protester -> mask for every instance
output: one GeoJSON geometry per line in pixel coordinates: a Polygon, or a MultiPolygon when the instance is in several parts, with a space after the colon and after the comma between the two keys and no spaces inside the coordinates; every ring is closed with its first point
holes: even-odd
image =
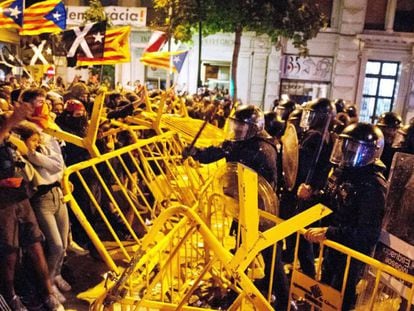
{"type": "Polygon", "coordinates": [[[17,151],[7,139],[10,130],[34,112],[35,103],[42,99],[42,92],[37,89],[30,89],[26,91],[33,94],[31,102],[24,101],[25,97],[19,103],[15,103],[15,109],[11,116],[3,119],[0,132],[0,224],[0,265],[1,293],[12,310],[27,310],[15,290],[15,273],[18,260],[19,248],[25,248],[31,260],[33,268],[39,280],[39,289],[44,307],[48,310],[65,310],[54,295],[46,260],[41,243],[43,236],[29,201],[25,182],[21,173],[23,168],[27,165],[17,151]]]}
{"type": "Polygon", "coordinates": [[[31,204],[35,212],[40,228],[45,236],[46,254],[50,276],[53,282],[53,290],[60,302],[64,303],[66,300],[64,296],[59,290],[65,291],[69,291],[72,287],[62,278],[61,271],[66,248],[68,243],[69,223],[67,206],[63,202],[63,195],[60,183],[63,175],[63,171],[65,167],[59,144],[57,140],[46,134],[42,134],[33,126],[26,125],[19,127],[15,130],[26,144],[28,150],[26,157],[33,166],[35,170],[35,174],[31,184],[34,188],[34,193],[30,199],[31,204]],[[47,141],[47,146],[41,142],[42,138],[47,141]]]}

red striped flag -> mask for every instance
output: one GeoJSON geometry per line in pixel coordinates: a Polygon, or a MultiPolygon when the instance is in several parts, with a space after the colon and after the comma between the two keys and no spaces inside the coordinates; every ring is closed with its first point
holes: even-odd
{"type": "Polygon", "coordinates": [[[152,52],[156,52],[160,50],[166,42],[167,40],[167,34],[161,31],[154,31],[151,36],[147,46],[146,47],[143,52],[144,53],[152,52]]]}
{"type": "Polygon", "coordinates": [[[130,62],[130,50],[129,39],[131,26],[125,26],[124,27],[120,27],[106,30],[104,42],[104,47],[103,56],[101,57],[88,58],[84,57],[78,57],[77,62],[77,66],[81,66],[101,64],[114,64],[121,63],[130,62]]]}
{"type": "Polygon", "coordinates": [[[20,35],[37,35],[43,33],[55,33],[60,32],[66,28],[66,10],[62,1],[60,0],[48,0],[42,1],[33,4],[24,10],[24,17],[23,26],[20,31],[20,35]]]}
{"type": "Polygon", "coordinates": [[[20,29],[23,23],[23,0],[8,0],[0,3],[0,28],[7,28],[20,29]]]}

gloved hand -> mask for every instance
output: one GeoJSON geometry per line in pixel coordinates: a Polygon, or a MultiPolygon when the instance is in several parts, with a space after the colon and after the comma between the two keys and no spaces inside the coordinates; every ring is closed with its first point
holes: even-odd
{"type": "Polygon", "coordinates": [[[196,148],[190,146],[186,146],[186,148],[185,146],[182,152],[182,156],[183,160],[184,160],[191,156],[191,157],[195,155],[196,153],[196,148]]]}
{"type": "Polygon", "coordinates": [[[302,183],[299,187],[297,191],[297,195],[299,199],[307,201],[308,200],[310,200],[313,194],[313,190],[311,186],[307,184],[302,183]]]}

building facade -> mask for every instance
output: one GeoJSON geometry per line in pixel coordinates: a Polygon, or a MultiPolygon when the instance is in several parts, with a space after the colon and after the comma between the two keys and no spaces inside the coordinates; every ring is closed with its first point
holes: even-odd
{"type": "MultiPolygon", "coordinates": [[[[378,115],[385,111],[394,111],[402,115],[405,121],[414,116],[414,0],[317,0],[322,10],[329,17],[329,27],[321,31],[316,38],[308,41],[309,57],[303,58],[298,56],[298,52],[286,39],[274,44],[266,35],[259,36],[250,32],[243,33],[238,63],[238,96],[242,102],[255,104],[266,110],[271,109],[274,99],[287,96],[301,103],[317,97],[341,98],[358,106],[361,120],[374,123],[378,115]]],[[[146,83],[151,87],[158,87],[166,83],[167,71],[144,66],[139,59],[152,34],[149,25],[153,15],[152,1],[126,0],[101,0],[115,24],[133,26],[130,38],[131,54],[131,63],[117,64],[111,78],[113,83],[119,82],[124,85],[139,80],[146,83]]],[[[198,40],[195,35],[192,45],[184,44],[175,48],[188,49],[189,53],[180,73],[170,77],[178,89],[187,91],[191,94],[197,92],[198,63],[201,62],[200,78],[203,84],[210,88],[229,89],[231,78],[230,70],[234,43],[234,33],[220,33],[203,38],[202,43],[201,61],[198,57],[198,40]]],[[[67,0],[68,14],[68,27],[75,26],[79,23],[79,12],[89,4],[89,0],[67,0]]],[[[69,83],[77,73],[87,77],[87,71],[61,66],[55,71],[69,83]]],[[[16,39],[4,30],[0,30],[0,40],[9,44],[16,44],[16,39]]]]}

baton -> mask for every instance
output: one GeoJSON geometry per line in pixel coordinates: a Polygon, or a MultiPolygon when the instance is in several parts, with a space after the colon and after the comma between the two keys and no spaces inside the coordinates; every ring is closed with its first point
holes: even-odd
{"type": "Polygon", "coordinates": [[[316,167],[317,163],[318,164],[321,153],[324,146],[324,143],[327,138],[329,134],[329,128],[331,121],[329,120],[326,124],[324,128],[324,131],[322,135],[321,142],[319,146],[319,147],[314,155],[313,162],[312,160],[312,165],[308,172],[307,176],[305,180],[305,184],[308,184],[311,180],[313,177],[316,167]]]}
{"type": "Polygon", "coordinates": [[[217,107],[219,107],[215,105],[213,110],[211,111],[210,115],[206,115],[206,116],[203,123],[196,134],[189,146],[188,148],[189,152],[190,155],[196,143],[207,124],[212,120],[217,110],[217,107]]]}

